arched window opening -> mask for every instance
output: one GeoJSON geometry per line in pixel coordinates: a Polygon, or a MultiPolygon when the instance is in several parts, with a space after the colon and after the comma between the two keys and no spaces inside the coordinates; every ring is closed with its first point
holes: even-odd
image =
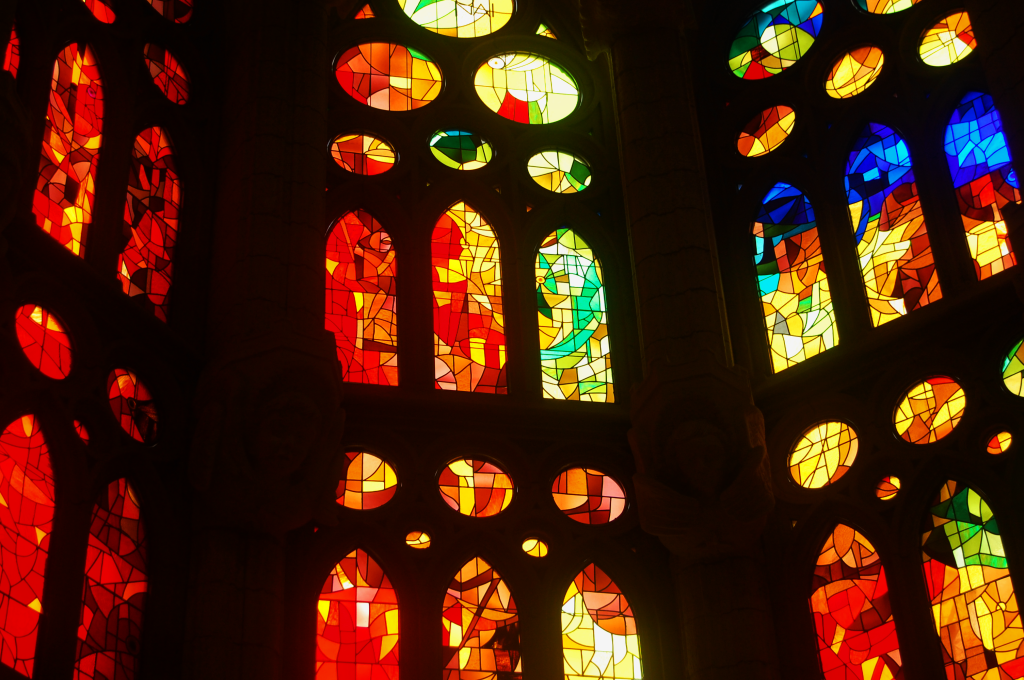
{"type": "Polygon", "coordinates": [[[902,678],[901,659],[898,639],[889,599],[889,591],[884,569],[879,556],[872,545],[861,533],[846,525],[839,524],[828,537],[818,556],[809,601],[814,620],[821,672],[827,680],[902,678]]]}
{"type": "Polygon", "coordinates": [[[139,504],[133,489],[124,478],[110,483],[93,507],[86,561],[85,576],[76,665],[76,678],[133,680],[137,675],[144,604],[148,587],[146,538],[139,504]]]}
{"type": "Polygon", "coordinates": [[[505,364],[506,360],[505,319],[502,302],[502,278],[498,240],[490,224],[473,208],[462,201],[450,207],[437,222],[432,235],[432,259],[435,367],[435,385],[438,389],[501,394],[507,393],[505,364]]]}
{"type": "Polygon", "coordinates": [[[597,678],[620,680],[639,679],[643,677],[640,646],[636,622],[631,608],[625,596],[616,584],[597,565],[591,564],[578,574],[566,592],[562,608],[562,644],[566,680],[576,680],[580,678],[597,678]]]}
{"type": "Polygon", "coordinates": [[[90,46],[79,43],[67,46],[57,58],[54,68],[42,146],[39,174],[33,201],[33,211],[38,225],[61,244],[79,257],[83,257],[88,228],[92,221],[95,201],[95,177],[102,137],[103,89],[98,63],[90,46]]]}
{"type": "Polygon", "coordinates": [[[481,680],[500,677],[504,680],[521,680],[523,676],[518,615],[515,603],[507,584],[487,562],[480,558],[474,558],[461,568],[452,581],[445,596],[443,614],[444,680],[481,680]]]}
{"type": "Polygon", "coordinates": [[[383,385],[399,385],[396,303],[396,269],[395,254],[390,237],[377,220],[364,210],[356,210],[345,214],[333,224],[328,235],[326,251],[326,329],[334,333],[338,357],[345,381],[383,385]]]}
{"type": "Polygon", "coordinates": [[[321,680],[337,680],[341,678],[367,678],[373,680],[397,680],[399,676],[399,606],[397,594],[383,570],[365,551],[357,548],[336,565],[324,584],[318,601],[317,626],[316,679],[321,680]]]}

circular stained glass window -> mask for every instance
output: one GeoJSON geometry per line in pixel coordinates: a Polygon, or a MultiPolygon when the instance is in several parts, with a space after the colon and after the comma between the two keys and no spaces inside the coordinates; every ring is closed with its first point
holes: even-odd
{"type": "Polygon", "coordinates": [[[436,63],[426,55],[412,48],[392,43],[375,42],[363,44],[350,48],[339,57],[335,70],[337,80],[346,93],[359,102],[376,109],[391,111],[407,111],[422,107],[437,98],[442,88],[442,73],[436,63]]]}
{"type": "Polygon", "coordinates": [[[487,107],[504,118],[526,124],[546,124],[564,119],[576,109],[579,101],[579,88],[574,78],[560,66],[542,56],[527,52],[512,52],[493,56],[477,70],[474,83],[478,95],[487,107]]]}
{"type": "Polygon", "coordinates": [[[528,160],[527,166],[530,176],[542,187],[555,193],[564,194],[570,194],[582,191],[589,186],[592,178],[589,164],[574,154],[565,151],[553,150],[546,150],[536,154],[528,160]]]}
{"type": "Polygon", "coordinates": [[[493,157],[493,149],[491,144],[478,135],[470,132],[458,130],[439,130],[430,138],[429,145],[433,156],[445,166],[458,170],[472,170],[481,168],[488,164],[493,157]]]}
{"type": "Polygon", "coordinates": [[[958,424],[963,415],[966,403],[966,397],[962,388],[951,378],[943,376],[936,376],[927,379],[911,387],[901,400],[894,414],[894,424],[898,433],[905,441],[916,444],[923,444],[935,442],[950,434],[958,424]]]}
{"type": "Polygon", "coordinates": [[[746,125],[740,133],[737,142],[737,148],[742,155],[752,158],[765,155],[777,148],[788,138],[794,128],[796,116],[795,111],[789,106],[775,106],[763,111],[746,125]]]}
{"type": "Polygon", "coordinates": [[[830,97],[838,99],[850,98],[864,91],[873,84],[882,71],[884,60],[884,56],[882,50],[874,46],[862,46],[845,54],[835,62],[825,81],[825,89],[830,97]]]}
{"type": "Polygon", "coordinates": [[[880,480],[876,486],[876,497],[882,500],[890,500],[895,498],[901,487],[901,482],[898,476],[885,476],[880,480]]]}
{"type": "Polygon", "coordinates": [[[512,480],[506,472],[496,465],[487,461],[475,459],[458,459],[450,463],[442,472],[439,479],[440,492],[447,505],[461,514],[472,517],[487,517],[497,515],[509,506],[514,494],[514,488],[512,480]]]}
{"type": "Polygon", "coordinates": [[[70,337],[57,317],[46,309],[36,305],[25,305],[17,310],[15,322],[16,335],[23,352],[35,368],[48,377],[56,379],[66,378],[70,372],[72,364],[72,347],[70,337]]]}
{"type": "Polygon", "coordinates": [[[812,426],[802,434],[790,453],[788,463],[790,473],[794,480],[804,488],[813,489],[822,488],[840,479],[849,469],[855,461],[858,451],[858,438],[854,430],[848,424],[838,421],[825,421],[812,426]]]}
{"type": "Polygon", "coordinates": [[[563,471],[555,480],[552,486],[552,496],[558,508],[572,519],[583,524],[606,524],[615,520],[623,513],[626,507],[626,495],[622,486],[611,477],[595,469],[576,467],[563,471]]]}
{"type": "Polygon", "coordinates": [[[397,160],[397,154],[392,146],[386,141],[368,134],[353,134],[340,135],[333,140],[330,147],[334,161],[346,171],[362,175],[376,175],[381,174],[393,168],[397,160]]]}
{"type": "Polygon", "coordinates": [[[502,28],[510,19],[514,10],[514,0],[398,0],[399,6],[412,21],[426,29],[441,35],[462,38],[472,38],[488,35],[502,28]]]}
{"type": "Polygon", "coordinates": [[[1012,443],[1012,436],[1010,432],[1002,431],[992,436],[989,441],[986,447],[987,452],[991,454],[996,455],[1003,453],[1009,449],[1012,443]]]}
{"type": "Polygon", "coordinates": [[[339,482],[336,491],[337,504],[351,509],[366,510],[381,507],[392,499],[396,492],[398,481],[394,470],[390,464],[372,453],[354,451],[345,453],[348,460],[345,477],[339,482]]]}

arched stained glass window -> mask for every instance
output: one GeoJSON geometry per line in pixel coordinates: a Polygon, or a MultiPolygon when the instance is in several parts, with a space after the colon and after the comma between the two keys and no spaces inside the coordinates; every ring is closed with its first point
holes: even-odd
{"type": "Polygon", "coordinates": [[[11,73],[13,77],[17,78],[18,69],[20,62],[20,43],[16,29],[16,27],[12,27],[10,38],[6,50],[3,64],[3,68],[11,73]]]}
{"type": "Polygon", "coordinates": [[[92,221],[95,197],[95,177],[102,137],[103,107],[103,88],[98,64],[91,47],[83,43],[73,43],[64,49],[58,57],[54,67],[42,145],[42,151],[33,205],[36,222],[41,228],[76,255],[83,257],[88,228],[92,221]]]}
{"type": "Polygon", "coordinates": [[[145,534],[139,504],[134,491],[124,478],[111,483],[101,495],[93,509],[87,551],[83,598],[76,665],[76,678],[133,680],[137,674],[143,611],[147,587],[147,563],[145,534]]]}
{"type": "Polygon", "coordinates": [[[839,524],[829,536],[819,554],[812,582],[812,592],[809,602],[817,635],[820,666],[824,677],[828,680],[902,678],[900,648],[889,598],[888,584],[880,558],[872,545],[861,533],[846,525],[839,524]]]}
{"type": "Polygon", "coordinates": [[[945,150],[978,279],[985,279],[1014,265],[1016,260],[1007,237],[1007,228],[1001,211],[1008,203],[1020,203],[1021,196],[1018,176],[1011,164],[1012,160],[1003,130],[1002,120],[990,96],[975,92],[966,95],[955,110],[946,129],[945,138],[945,150]]]}
{"type": "Polygon", "coordinates": [[[941,644],[947,678],[1024,677],[1024,633],[999,524],[987,502],[972,488],[951,480],[943,485],[923,519],[922,528],[923,571],[932,613],[941,644]]]}
{"type": "Polygon", "coordinates": [[[634,614],[624,594],[605,572],[592,563],[578,574],[565,593],[561,614],[563,657],[566,680],[576,680],[584,678],[597,678],[620,680],[639,679],[643,677],[640,646],[634,614]]]}
{"type": "Polygon", "coordinates": [[[903,139],[892,129],[879,123],[869,123],[855,143],[846,168],[846,187],[850,214],[873,325],[879,326],[941,298],[941,290],[918,193],[909,149],[903,139]]]}
{"type": "Polygon", "coordinates": [[[753,227],[755,262],[768,342],[771,353],[773,371],[778,372],[834,347],[838,341],[834,310],[813,208],[810,202],[802,192],[789,184],[779,183],[772,188],[762,202],[762,208],[753,227]]]}
{"type": "Polygon", "coordinates": [[[506,358],[505,322],[502,301],[502,282],[499,244],[493,229],[480,213],[467,204],[460,202],[450,207],[437,222],[432,235],[432,253],[435,368],[435,387],[439,389],[502,394],[507,393],[505,368],[506,358]]]}
{"type": "Polygon", "coordinates": [[[54,515],[55,493],[47,445],[36,418],[30,414],[13,421],[0,435],[0,495],[5,500],[0,506],[0,630],[0,662],[31,679],[34,666],[39,619],[42,612],[44,578],[54,515]]]}
{"type": "Polygon", "coordinates": [[[323,585],[317,607],[317,644],[315,662],[317,680],[365,679],[372,680],[397,680],[399,676],[399,604],[397,594],[383,570],[373,558],[363,550],[357,548],[335,566],[323,585]]]}
{"type": "Polygon", "coordinates": [[[56,315],[38,305],[23,305],[17,312],[15,321],[17,337],[25,355],[36,369],[48,377],[56,379],[66,378],[70,373],[73,356],[71,338],[56,315]]]}
{"type": "Polygon", "coordinates": [[[542,387],[545,398],[578,401],[614,402],[606,301],[601,265],[590,246],[571,229],[561,228],[550,234],[541,244],[536,261],[537,295],[542,387]]]}
{"type": "Polygon", "coordinates": [[[154,83],[167,98],[171,102],[180,105],[187,103],[189,97],[190,81],[187,72],[174,55],[167,49],[149,42],[144,48],[144,58],[147,68],[154,83]]]}
{"type": "Polygon", "coordinates": [[[339,361],[346,381],[384,385],[398,385],[396,294],[396,269],[395,254],[390,237],[377,220],[364,210],[356,210],[345,214],[334,223],[328,235],[326,250],[326,328],[334,333],[339,361]]]}
{"type": "Polygon", "coordinates": [[[522,680],[522,662],[518,613],[511,591],[497,571],[481,558],[474,558],[462,567],[452,580],[445,595],[442,618],[444,680],[485,680],[489,679],[522,680]]]}

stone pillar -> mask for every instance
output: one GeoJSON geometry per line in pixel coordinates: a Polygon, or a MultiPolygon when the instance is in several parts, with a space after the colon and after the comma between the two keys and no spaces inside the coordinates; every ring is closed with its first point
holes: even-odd
{"type": "Polygon", "coordinates": [[[733,367],[687,54],[684,46],[681,2],[659,0],[639,11],[632,0],[582,0],[581,7],[583,31],[591,59],[603,52],[609,56],[617,104],[618,126],[644,354],[645,380],[634,396],[630,438],[638,469],[634,480],[641,523],[646,531],[659,537],[673,554],[674,585],[682,628],[681,650],[688,680],[766,680],[780,677],[771,611],[763,576],[759,538],[773,503],[761,415],[754,405],[748,379],[733,367]]]}
{"type": "Polygon", "coordinates": [[[341,474],[341,376],[331,335],[324,328],[324,259],[328,60],[325,44],[326,10],[324,0],[227,0],[217,35],[223,37],[223,122],[213,254],[207,364],[196,400],[198,425],[189,463],[190,481],[196,490],[192,525],[194,529],[185,669],[187,678],[218,680],[278,680],[282,675],[286,559],[284,534],[316,518],[325,525],[333,522],[334,488],[341,474]]]}

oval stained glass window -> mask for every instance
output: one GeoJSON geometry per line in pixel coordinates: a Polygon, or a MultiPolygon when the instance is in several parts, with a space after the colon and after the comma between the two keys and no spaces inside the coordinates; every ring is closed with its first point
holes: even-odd
{"type": "Polygon", "coordinates": [[[405,541],[408,546],[415,549],[427,549],[431,544],[431,538],[428,532],[416,530],[409,532],[406,536],[405,541]]]}
{"type": "Polygon", "coordinates": [[[905,441],[916,444],[923,444],[935,442],[951,433],[962,418],[966,403],[966,397],[962,388],[951,378],[944,376],[933,376],[911,387],[902,398],[894,414],[894,423],[896,430],[905,441]]]}
{"type": "Polygon", "coordinates": [[[563,471],[552,483],[552,496],[558,508],[570,518],[583,524],[593,525],[610,523],[622,515],[626,507],[626,495],[624,489],[616,480],[602,472],[588,468],[576,467],[563,471]]]}
{"type": "Polygon", "coordinates": [[[478,135],[467,131],[455,130],[439,130],[432,135],[429,144],[432,155],[445,166],[458,170],[473,170],[481,168],[488,164],[494,156],[493,148],[491,144],[478,135]]]}
{"type": "Polygon", "coordinates": [[[442,88],[442,73],[436,63],[426,55],[411,48],[391,43],[376,42],[362,44],[347,50],[339,57],[335,70],[336,78],[343,89],[358,102],[376,109],[391,111],[406,111],[421,108],[437,98],[442,88]]]}
{"type": "Polygon", "coordinates": [[[165,18],[176,23],[185,23],[190,19],[193,9],[193,0],[148,0],[149,4],[159,13],[165,18]]]}
{"type": "Polygon", "coordinates": [[[82,422],[78,420],[74,420],[73,425],[78,435],[84,444],[88,445],[90,440],[90,436],[88,431],[86,427],[82,422]]]}
{"type": "Polygon", "coordinates": [[[964,12],[954,12],[939,21],[922,35],[919,51],[922,61],[929,65],[939,67],[955,64],[965,58],[976,48],[977,44],[968,14],[964,12]]]}
{"type": "Polygon", "coordinates": [[[901,487],[901,480],[895,476],[885,476],[880,480],[876,486],[876,497],[882,500],[889,500],[894,499],[901,487]]]}
{"type": "Polygon", "coordinates": [[[822,488],[840,479],[849,469],[855,461],[858,450],[858,438],[854,430],[848,424],[838,421],[826,421],[815,425],[805,431],[794,446],[789,456],[788,463],[791,476],[800,486],[810,489],[822,488]]]}
{"type": "Polygon", "coordinates": [[[1012,433],[1003,431],[992,436],[988,442],[986,449],[988,453],[995,455],[1001,454],[1008,450],[1012,443],[1012,433]]]}
{"type": "Polygon", "coordinates": [[[558,194],[570,194],[582,191],[589,186],[592,178],[590,166],[586,161],[571,153],[553,149],[539,152],[531,157],[527,163],[527,169],[533,180],[543,188],[558,194]]]}
{"type": "Polygon", "coordinates": [[[397,490],[398,481],[395,471],[388,462],[371,453],[359,451],[352,451],[345,454],[348,460],[345,477],[339,482],[336,491],[336,502],[344,507],[360,510],[367,510],[381,507],[392,499],[397,490]]]}
{"type": "Polygon", "coordinates": [[[527,554],[534,557],[544,557],[548,554],[549,550],[548,544],[544,540],[537,538],[528,538],[523,541],[522,546],[523,551],[527,554]]]}
{"type": "Polygon", "coordinates": [[[155,443],[157,436],[158,416],[150,392],[134,373],[128,370],[119,368],[112,371],[108,378],[108,396],[111,409],[122,429],[134,439],[145,444],[155,443]]]}
{"type": "Polygon", "coordinates": [[[333,140],[330,146],[331,153],[334,160],[340,167],[347,171],[355,174],[371,176],[381,174],[393,168],[397,160],[397,154],[392,146],[386,141],[368,134],[350,134],[340,135],[333,140]]]}
{"type": "Polygon", "coordinates": [[[149,43],[144,46],[144,58],[147,68],[154,83],[171,102],[180,105],[187,103],[189,95],[190,79],[184,68],[174,56],[169,51],[162,47],[149,43]]]}
{"type": "Polygon", "coordinates": [[[748,80],[764,79],[780,73],[794,64],[811,48],[821,28],[823,17],[823,5],[815,0],[772,0],[753,14],[736,35],[729,52],[729,67],[736,76],[748,80]]]}
{"type": "Polygon", "coordinates": [[[753,119],[742,129],[737,140],[737,148],[743,156],[751,158],[766,155],[780,146],[788,137],[794,128],[796,116],[795,112],[791,107],[779,105],[766,109],[753,119]]]}
{"type": "Polygon", "coordinates": [[[825,89],[830,97],[838,99],[849,98],[861,93],[871,86],[880,74],[884,63],[884,54],[880,48],[873,46],[862,46],[847,53],[835,62],[825,82],[825,89]]]}
{"type": "Polygon", "coordinates": [[[875,14],[894,14],[909,9],[922,0],[856,0],[856,5],[863,10],[875,14]]]}
{"type": "Polygon", "coordinates": [[[428,30],[441,35],[460,38],[472,38],[488,35],[502,28],[510,19],[514,10],[514,0],[472,0],[468,2],[461,0],[398,0],[398,5],[412,21],[428,30]]]}
{"type": "Polygon", "coordinates": [[[476,72],[474,83],[477,94],[488,108],[503,117],[513,121],[528,124],[548,124],[564,119],[575,110],[580,99],[578,86],[574,78],[560,66],[542,56],[526,52],[513,52],[496,55],[487,60],[476,72]]]}
{"type": "Polygon", "coordinates": [[[511,477],[498,466],[487,461],[476,459],[459,459],[449,463],[441,473],[439,480],[440,492],[447,505],[461,514],[472,517],[487,517],[497,515],[509,506],[514,494],[514,487],[511,477]]]}
{"type": "Polygon", "coordinates": [[[1007,389],[1014,395],[1024,397],[1024,338],[1021,341],[1017,342],[1004,359],[1002,370],[1002,380],[1007,389]]]}
{"type": "Polygon", "coordinates": [[[72,347],[70,337],[56,316],[38,305],[24,305],[16,312],[16,333],[23,352],[35,368],[48,377],[56,379],[66,378],[70,372],[72,364],[72,347]]]}

